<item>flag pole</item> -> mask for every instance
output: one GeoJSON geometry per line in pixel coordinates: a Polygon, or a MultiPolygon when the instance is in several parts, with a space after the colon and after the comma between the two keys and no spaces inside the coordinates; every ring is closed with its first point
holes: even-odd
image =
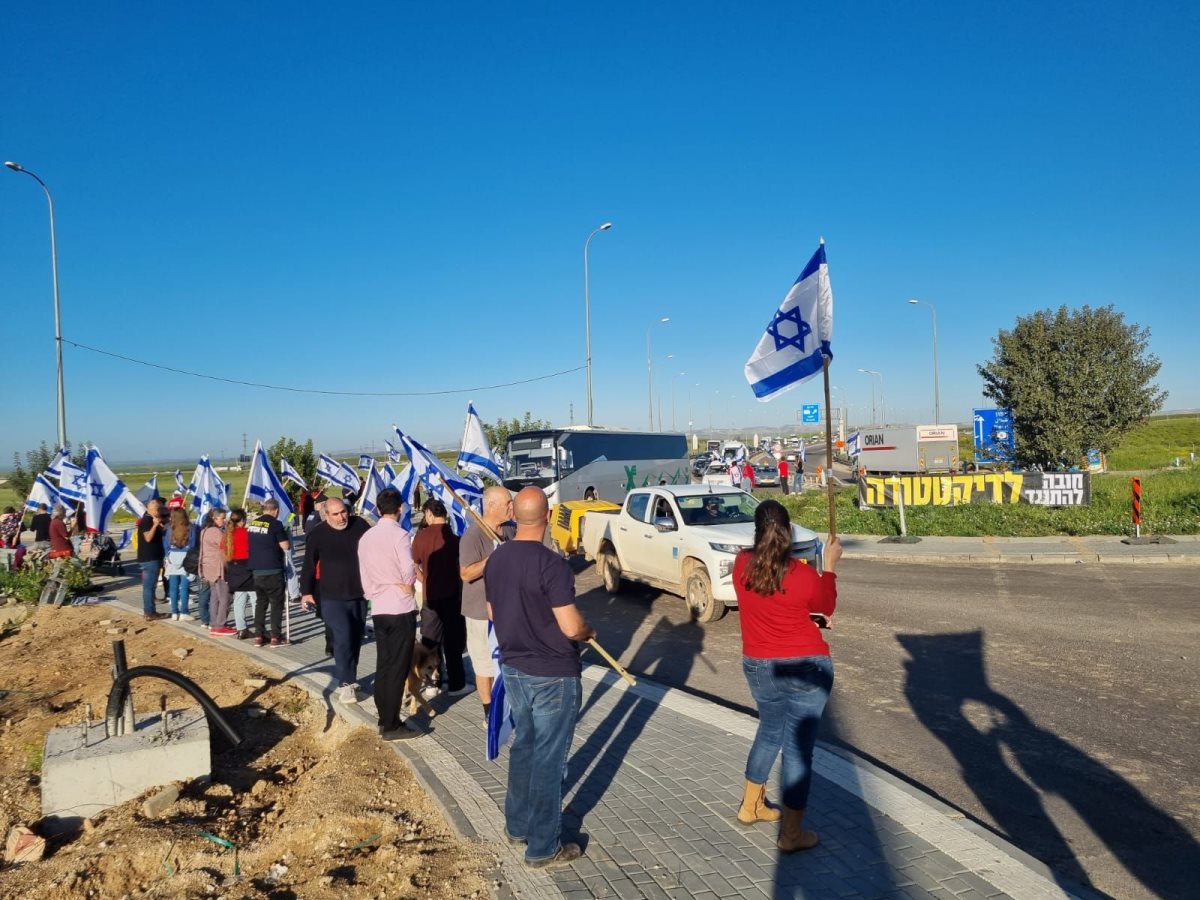
{"type": "Polygon", "coordinates": [[[826,473],[828,508],[829,524],[829,533],[832,537],[837,535],[836,516],[836,497],[833,476],[832,418],[830,414],[831,394],[829,371],[830,357],[826,355],[823,359],[823,373],[826,417],[826,473]]]}

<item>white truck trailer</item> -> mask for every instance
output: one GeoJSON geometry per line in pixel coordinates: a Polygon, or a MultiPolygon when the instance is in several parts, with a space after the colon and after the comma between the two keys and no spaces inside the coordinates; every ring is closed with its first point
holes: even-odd
{"type": "Polygon", "coordinates": [[[953,425],[919,425],[861,429],[859,466],[871,473],[928,474],[955,472],[959,465],[959,456],[957,427],[953,425]]]}

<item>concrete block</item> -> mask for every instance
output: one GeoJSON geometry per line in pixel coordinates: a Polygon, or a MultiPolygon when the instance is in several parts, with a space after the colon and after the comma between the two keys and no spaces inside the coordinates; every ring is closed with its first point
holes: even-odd
{"type": "Polygon", "coordinates": [[[147,818],[156,818],[172,806],[179,797],[180,791],[178,785],[170,785],[147,799],[142,806],[143,815],[147,818]]]}
{"type": "Polygon", "coordinates": [[[267,684],[267,680],[264,678],[246,678],[243,682],[244,686],[252,688],[264,688],[267,684]]]}
{"type": "Polygon", "coordinates": [[[78,830],[84,820],[151,789],[178,781],[205,780],[211,776],[210,734],[207,720],[201,707],[167,711],[167,732],[164,736],[160,714],[140,719],[132,733],[106,738],[104,722],[93,723],[85,745],[82,723],[51,729],[45,742],[41,784],[43,827],[48,833],[57,834],[78,830]]]}
{"type": "Polygon", "coordinates": [[[174,655],[180,659],[186,659],[192,650],[185,648],[176,648],[173,652],[174,655]]]}

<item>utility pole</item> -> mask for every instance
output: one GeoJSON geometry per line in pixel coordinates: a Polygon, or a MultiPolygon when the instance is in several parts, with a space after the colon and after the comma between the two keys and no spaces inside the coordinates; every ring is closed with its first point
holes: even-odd
{"type": "Polygon", "coordinates": [[[569,403],[569,424],[573,426],[574,422],[573,401],[569,403]]]}

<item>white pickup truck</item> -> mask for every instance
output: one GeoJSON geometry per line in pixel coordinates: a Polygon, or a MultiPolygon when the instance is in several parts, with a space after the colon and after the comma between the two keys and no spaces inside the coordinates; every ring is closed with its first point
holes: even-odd
{"type": "MultiPolygon", "coordinates": [[[[619,510],[590,510],[582,520],[580,543],[586,557],[595,561],[607,591],[617,594],[623,579],[643,583],[683,597],[698,622],[718,620],[728,608],[738,605],[731,576],[735,554],[753,545],[755,510],[760,501],[748,493],[729,486],[695,484],[648,487],[630,491],[619,510]]],[[[792,555],[819,566],[823,547],[816,533],[793,524],[792,555]]]]}

